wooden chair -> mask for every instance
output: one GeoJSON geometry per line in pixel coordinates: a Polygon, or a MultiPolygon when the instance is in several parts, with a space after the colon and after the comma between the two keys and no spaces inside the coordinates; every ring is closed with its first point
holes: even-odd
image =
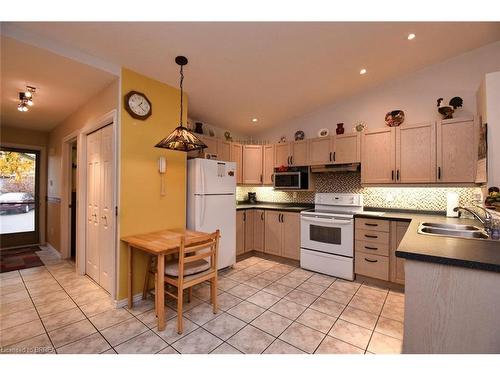
{"type": "MultiPolygon", "coordinates": [[[[220,234],[219,229],[217,231],[202,238],[198,239],[196,243],[186,245],[184,236],[181,239],[180,249],[178,259],[167,261],[165,265],[165,273],[162,280],[167,284],[176,287],[176,294],[172,293],[166,289],[165,293],[177,300],[178,332],[181,335],[183,331],[183,310],[184,290],[188,289],[188,301],[191,300],[192,287],[206,281],[210,281],[211,302],[213,306],[213,311],[215,315],[218,309],[217,302],[217,259],[220,234]]],[[[146,274],[144,293],[147,294],[147,286],[149,283],[149,278],[146,274]]],[[[151,273],[155,273],[156,267],[150,267],[151,273]]],[[[155,283],[162,279],[155,275],[155,283]]]]}

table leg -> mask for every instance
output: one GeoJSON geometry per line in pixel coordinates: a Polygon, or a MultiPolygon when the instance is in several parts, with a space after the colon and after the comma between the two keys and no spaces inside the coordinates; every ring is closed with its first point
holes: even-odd
{"type": "Polygon", "coordinates": [[[162,332],[165,328],[165,313],[164,292],[164,254],[158,255],[157,266],[157,277],[158,277],[156,285],[157,290],[156,291],[157,304],[158,326],[158,330],[162,332]]]}
{"type": "Polygon", "coordinates": [[[133,268],[132,270],[133,264],[133,253],[132,246],[128,245],[128,307],[131,308],[133,307],[132,286],[133,274],[132,276],[133,268]]]}

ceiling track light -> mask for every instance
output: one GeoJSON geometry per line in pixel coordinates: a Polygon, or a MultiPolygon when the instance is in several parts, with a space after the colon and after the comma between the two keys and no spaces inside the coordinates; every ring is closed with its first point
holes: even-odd
{"type": "Polygon", "coordinates": [[[26,112],[30,109],[28,107],[34,106],[33,97],[36,91],[36,88],[32,86],[26,86],[25,91],[23,92],[19,92],[19,103],[17,109],[21,112],[26,112]]]}

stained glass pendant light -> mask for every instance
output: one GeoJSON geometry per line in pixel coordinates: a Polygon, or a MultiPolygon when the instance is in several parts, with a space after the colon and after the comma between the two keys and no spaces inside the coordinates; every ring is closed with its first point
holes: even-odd
{"type": "Polygon", "coordinates": [[[186,57],[182,56],[176,56],[175,61],[180,67],[180,124],[172,133],[155,145],[155,147],[181,151],[185,152],[195,150],[201,150],[207,147],[198,137],[183,125],[183,81],[184,77],[183,72],[183,66],[187,65],[188,61],[186,57]]]}

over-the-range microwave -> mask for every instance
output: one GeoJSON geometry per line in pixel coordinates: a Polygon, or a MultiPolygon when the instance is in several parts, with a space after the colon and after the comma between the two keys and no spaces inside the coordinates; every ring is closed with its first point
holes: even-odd
{"type": "Polygon", "coordinates": [[[273,175],[273,188],[281,190],[307,190],[309,187],[309,167],[292,167],[284,171],[276,171],[273,175]]]}

